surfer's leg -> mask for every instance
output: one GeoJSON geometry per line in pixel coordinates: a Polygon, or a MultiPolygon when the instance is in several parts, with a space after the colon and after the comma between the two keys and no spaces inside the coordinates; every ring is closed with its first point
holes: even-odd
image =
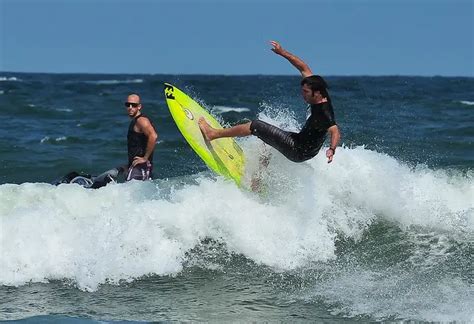
{"type": "Polygon", "coordinates": [[[202,116],[198,122],[200,128],[206,140],[211,141],[218,138],[227,137],[240,137],[247,136],[251,135],[250,126],[250,122],[243,124],[237,125],[229,128],[219,129],[212,128],[206,121],[202,116]]]}
{"type": "Polygon", "coordinates": [[[251,122],[250,128],[252,135],[259,137],[263,141],[277,150],[290,160],[294,162],[302,162],[296,143],[294,135],[296,134],[292,132],[285,131],[273,125],[267,123],[260,120],[255,120],[251,122]]]}
{"type": "Polygon", "coordinates": [[[252,191],[256,192],[260,192],[262,189],[262,181],[265,174],[265,172],[269,164],[272,153],[269,149],[269,145],[268,147],[267,144],[263,143],[260,152],[259,163],[257,169],[253,174],[251,180],[251,187],[252,191]]]}

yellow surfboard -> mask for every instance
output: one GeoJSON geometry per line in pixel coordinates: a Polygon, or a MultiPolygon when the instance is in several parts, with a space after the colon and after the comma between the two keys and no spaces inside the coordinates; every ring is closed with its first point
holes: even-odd
{"type": "Polygon", "coordinates": [[[218,174],[233,180],[240,186],[244,174],[245,162],[245,157],[241,148],[233,138],[222,138],[214,140],[210,142],[205,140],[198,124],[199,117],[204,117],[211,127],[216,128],[222,128],[218,121],[196,102],[180,90],[171,84],[165,83],[164,91],[168,107],[175,122],[178,128],[190,146],[206,164],[207,166],[218,174]]]}

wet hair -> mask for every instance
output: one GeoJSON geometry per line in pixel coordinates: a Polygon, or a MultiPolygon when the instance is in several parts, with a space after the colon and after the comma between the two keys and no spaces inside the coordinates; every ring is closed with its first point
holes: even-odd
{"type": "Polygon", "coordinates": [[[308,85],[313,92],[318,91],[320,92],[322,96],[330,100],[329,94],[327,90],[328,86],[324,79],[321,76],[317,75],[314,75],[306,77],[301,81],[301,86],[306,85],[304,84],[308,85]]]}

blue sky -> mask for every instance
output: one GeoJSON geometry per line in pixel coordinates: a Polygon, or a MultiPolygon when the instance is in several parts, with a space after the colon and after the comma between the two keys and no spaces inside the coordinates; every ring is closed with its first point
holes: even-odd
{"type": "Polygon", "coordinates": [[[270,51],[269,40],[279,40],[285,48],[304,59],[316,73],[327,75],[413,75],[474,76],[474,0],[234,0],[134,0],[0,0],[0,71],[27,72],[136,73],[157,74],[161,73],[182,74],[262,74],[285,75],[296,73],[292,67],[270,51]]]}

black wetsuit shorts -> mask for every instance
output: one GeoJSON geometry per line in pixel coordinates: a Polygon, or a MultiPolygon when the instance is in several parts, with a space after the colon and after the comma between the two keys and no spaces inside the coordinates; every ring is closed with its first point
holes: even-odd
{"type": "Polygon", "coordinates": [[[259,120],[252,120],[250,127],[251,133],[256,136],[269,145],[273,147],[283,154],[285,157],[294,162],[303,162],[315,156],[319,149],[314,154],[311,152],[306,152],[299,142],[299,134],[294,132],[285,131],[275,126],[259,120]]]}
{"type": "Polygon", "coordinates": [[[135,180],[143,180],[141,181],[152,179],[153,177],[152,171],[153,167],[152,163],[148,160],[147,162],[135,165],[134,167],[130,166],[127,173],[126,181],[135,180]]]}

